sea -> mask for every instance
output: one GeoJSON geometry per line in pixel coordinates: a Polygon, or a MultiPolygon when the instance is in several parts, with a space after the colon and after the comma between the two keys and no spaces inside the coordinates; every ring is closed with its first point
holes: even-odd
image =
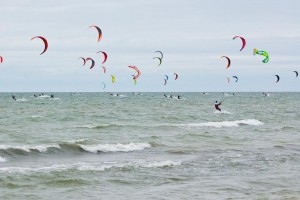
{"type": "Polygon", "coordinates": [[[300,93],[228,93],[108,93],[104,92],[94,93],[47,93],[42,94],[34,93],[0,93],[0,199],[28,199],[32,200],[49,199],[63,200],[70,199],[188,199],[300,199],[300,93]],[[214,101],[222,101],[221,112],[214,109],[214,101]],[[12,94],[16,96],[16,101],[11,98],[12,94]]]}

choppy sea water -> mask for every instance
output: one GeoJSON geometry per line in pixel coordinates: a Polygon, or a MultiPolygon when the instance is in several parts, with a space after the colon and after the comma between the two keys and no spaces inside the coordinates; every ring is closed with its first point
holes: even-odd
{"type": "Polygon", "coordinates": [[[164,199],[300,199],[300,114],[299,105],[300,93],[272,93],[267,97],[259,93],[236,93],[235,95],[218,93],[181,93],[182,99],[165,98],[162,93],[143,93],[139,96],[128,92],[118,96],[112,96],[106,93],[54,93],[55,99],[48,96],[34,98],[33,93],[16,93],[17,101],[12,100],[10,93],[0,93],[0,199],[164,199]],[[222,112],[215,112],[214,105],[215,100],[222,101],[222,112]]]}

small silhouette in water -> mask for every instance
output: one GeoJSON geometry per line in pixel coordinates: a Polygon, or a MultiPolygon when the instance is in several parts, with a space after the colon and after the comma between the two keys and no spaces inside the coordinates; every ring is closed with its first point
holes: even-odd
{"type": "Polygon", "coordinates": [[[12,97],[15,101],[17,100],[15,96],[13,94],[12,97]]]}
{"type": "Polygon", "coordinates": [[[178,95],[178,99],[181,99],[181,97],[182,96],[178,95]]]}
{"type": "Polygon", "coordinates": [[[54,95],[52,93],[50,97],[53,98],[54,98],[54,95]]]}
{"type": "Polygon", "coordinates": [[[219,111],[221,111],[220,107],[218,106],[220,106],[222,102],[218,103],[218,101],[216,101],[215,104],[215,109],[219,111]]]}

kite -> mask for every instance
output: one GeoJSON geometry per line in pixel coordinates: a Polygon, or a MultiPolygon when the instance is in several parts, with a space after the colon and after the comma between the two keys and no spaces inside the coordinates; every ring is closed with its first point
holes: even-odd
{"type": "Polygon", "coordinates": [[[235,83],[236,82],[238,81],[238,77],[236,76],[231,76],[236,79],[235,83]]]}
{"type": "Polygon", "coordinates": [[[292,71],[295,72],[296,76],[297,78],[298,76],[298,72],[296,71],[292,71]]]}
{"type": "Polygon", "coordinates": [[[82,57],[80,57],[78,58],[83,60],[83,67],[86,63],[86,59],[82,57]]]}
{"type": "Polygon", "coordinates": [[[231,63],[230,59],[226,56],[222,56],[221,58],[223,58],[223,57],[227,59],[228,63],[226,69],[228,69],[229,68],[231,63]]]}
{"type": "Polygon", "coordinates": [[[104,64],[106,62],[107,58],[107,53],[103,51],[99,51],[99,52],[96,53],[100,53],[101,52],[103,54],[104,58],[103,62],[101,63],[104,64]]]}
{"type": "Polygon", "coordinates": [[[160,66],[162,62],[162,58],[156,57],[152,58],[154,59],[158,59],[159,61],[159,65],[157,66],[160,66]]]}
{"type": "Polygon", "coordinates": [[[102,66],[104,73],[106,73],[106,67],[102,66]]]}
{"type": "Polygon", "coordinates": [[[100,41],[102,37],[102,31],[101,30],[98,26],[92,25],[88,28],[90,28],[94,27],[98,32],[98,43],[100,41]]]}
{"type": "Polygon", "coordinates": [[[48,47],[48,43],[46,39],[44,37],[40,36],[36,36],[31,39],[32,40],[36,38],[37,38],[41,39],[44,43],[44,49],[42,53],[39,54],[41,55],[46,52],[46,51],[48,47]]]}
{"type": "Polygon", "coordinates": [[[242,37],[240,36],[236,36],[232,39],[235,40],[236,38],[240,38],[242,41],[242,46],[240,50],[241,51],[242,51],[246,44],[246,40],[242,37]]]}
{"type": "Polygon", "coordinates": [[[178,78],[178,74],[176,73],[174,73],[175,77],[175,80],[179,79],[178,78]]]}
{"type": "Polygon", "coordinates": [[[225,77],[227,78],[227,82],[230,83],[230,78],[229,77],[225,77]]]}
{"type": "Polygon", "coordinates": [[[280,78],[279,75],[274,75],[277,77],[277,81],[275,83],[279,82],[280,78]]]}
{"type": "Polygon", "coordinates": [[[168,84],[167,83],[167,80],[165,79],[164,78],[165,83],[164,81],[164,85],[168,84]]]}
{"type": "Polygon", "coordinates": [[[115,83],[116,80],[114,75],[111,75],[112,79],[112,83],[115,83]]]}
{"type": "Polygon", "coordinates": [[[91,69],[94,67],[95,63],[95,61],[91,58],[86,58],[86,62],[87,61],[91,60],[92,62],[92,64],[90,68],[91,69]]]}
{"type": "Polygon", "coordinates": [[[164,58],[163,57],[163,53],[160,51],[155,51],[155,54],[157,52],[161,54],[161,58],[160,59],[164,58]]]}
{"type": "Polygon", "coordinates": [[[267,63],[269,60],[269,56],[267,52],[265,51],[258,51],[255,47],[253,51],[255,57],[256,54],[264,56],[265,58],[266,59],[262,60],[263,63],[267,63]]]}
{"type": "Polygon", "coordinates": [[[134,75],[134,79],[138,79],[140,77],[141,73],[139,69],[135,66],[128,66],[128,67],[133,69],[138,73],[135,77],[134,75]]]}

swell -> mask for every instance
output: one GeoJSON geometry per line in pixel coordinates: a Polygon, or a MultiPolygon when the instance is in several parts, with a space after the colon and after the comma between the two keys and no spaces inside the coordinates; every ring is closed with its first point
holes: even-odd
{"type": "MultiPolygon", "coordinates": [[[[84,140],[82,141],[76,141],[57,144],[52,144],[30,145],[21,145],[17,146],[7,145],[0,145],[0,155],[5,157],[8,156],[16,156],[18,155],[25,156],[44,153],[47,154],[73,153],[83,152],[90,153],[97,153],[118,152],[122,152],[141,151],[147,148],[151,148],[151,143],[136,143],[132,142],[125,144],[118,143],[112,144],[83,144],[84,140]]],[[[0,161],[4,162],[6,160],[1,156],[0,161]]]]}

